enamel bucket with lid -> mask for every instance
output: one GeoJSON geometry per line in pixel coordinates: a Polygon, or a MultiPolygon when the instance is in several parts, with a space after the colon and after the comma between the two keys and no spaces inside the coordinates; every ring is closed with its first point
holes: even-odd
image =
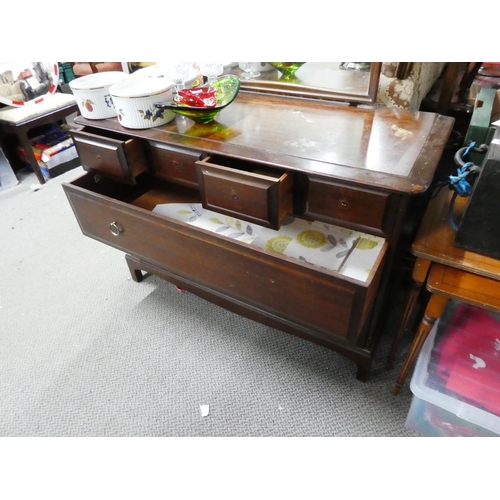
{"type": "Polygon", "coordinates": [[[77,101],[81,115],[85,118],[90,119],[102,119],[116,117],[116,111],[109,90],[112,85],[127,78],[127,73],[118,71],[108,71],[110,72],[94,73],[77,78],[68,83],[70,88],[77,101]]]}
{"type": "Polygon", "coordinates": [[[173,83],[165,77],[159,78],[154,77],[146,78],[135,78],[131,77],[111,86],[110,91],[116,110],[118,120],[123,127],[137,129],[141,129],[150,128],[163,125],[173,120],[175,116],[173,112],[156,108],[154,104],[163,102],[168,103],[172,102],[173,98],[173,83]]]}

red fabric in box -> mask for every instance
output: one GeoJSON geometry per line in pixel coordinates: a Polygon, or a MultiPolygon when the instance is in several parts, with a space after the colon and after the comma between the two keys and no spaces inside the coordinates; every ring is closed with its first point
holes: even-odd
{"type": "Polygon", "coordinates": [[[446,388],[476,403],[485,409],[500,416],[500,320],[490,313],[482,309],[461,303],[456,309],[435,347],[435,351],[437,355],[437,372],[446,382],[446,388]]]}

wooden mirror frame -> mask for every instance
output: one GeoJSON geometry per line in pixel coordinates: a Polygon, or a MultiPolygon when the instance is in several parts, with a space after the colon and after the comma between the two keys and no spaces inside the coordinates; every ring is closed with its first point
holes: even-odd
{"type": "Polygon", "coordinates": [[[241,91],[258,92],[283,95],[296,97],[322,99],[347,102],[352,103],[360,103],[373,104],[376,99],[382,62],[372,62],[371,65],[367,93],[358,93],[334,89],[329,89],[309,86],[285,82],[260,80],[241,80],[241,91]]]}

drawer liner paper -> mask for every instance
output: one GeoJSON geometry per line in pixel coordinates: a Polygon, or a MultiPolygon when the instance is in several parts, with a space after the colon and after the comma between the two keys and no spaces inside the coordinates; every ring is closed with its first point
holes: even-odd
{"type": "Polygon", "coordinates": [[[156,205],[154,212],[263,249],[273,253],[285,255],[307,263],[338,272],[345,276],[361,281],[366,281],[377,259],[385,241],[383,238],[316,221],[309,221],[288,216],[283,219],[280,230],[273,230],[204,209],[201,204],[173,203],[156,205]]]}

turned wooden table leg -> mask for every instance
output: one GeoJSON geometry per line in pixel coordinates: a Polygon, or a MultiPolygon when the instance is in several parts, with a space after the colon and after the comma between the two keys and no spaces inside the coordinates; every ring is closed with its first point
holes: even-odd
{"type": "Polygon", "coordinates": [[[423,283],[414,282],[407,296],[402,319],[398,330],[391,345],[391,349],[386,362],[386,369],[391,370],[393,367],[394,359],[402,336],[408,327],[409,321],[412,315],[415,305],[420,294],[423,283]]]}
{"type": "Polygon", "coordinates": [[[406,378],[408,372],[420,351],[421,348],[436,321],[442,314],[448,300],[448,297],[441,295],[433,294],[429,300],[422,320],[420,324],[416,335],[409,352],[406,361],[394,387],[393,394],[397,395],[406,378]]]}
{"type": "Polygon", "coordinates": [[[423,285],[426,281],[431,261],[420,258],[417,258],[414,267],[412,275],[414,282],[410,290],[407,295],[402,319],[400,325],[391,345],[391,349],[386,362],[386,369],[392,369],[395,356],[402,336],[408,327],[413,314],[415,305],[419,297],[423,285]]]}

